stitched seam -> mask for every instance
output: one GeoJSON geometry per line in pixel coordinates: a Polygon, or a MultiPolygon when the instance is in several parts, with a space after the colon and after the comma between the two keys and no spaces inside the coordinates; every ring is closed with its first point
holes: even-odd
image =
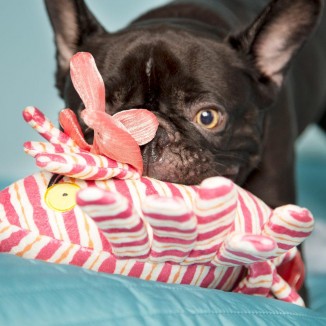
{"type": "MultiPolygon", "coordinates": [[[[63,322],[61,323],[56,321],[54,325],[59,325],[63,326],[67,325],[86,325],[90,323],[95,323],[113,321],[111,320],[117,321],[121,321],[126,320],[132,318],[139,317],[143,318],[149,316],[153,317],[156,316],[174,316],[185,315],[189,316],[204,315],[218,315],[222,314],[235,315],[237,316],[242,315],[253,315],[258,316],[269,315],[267,316],[276,315],[273,313],[265,313],[253,314],[249,312],[245,313],[236,312],[232,313],[208,312],[203,312],[205,313],[199,312],[193,313],[189,311],[184,312],[161,312],[157,313],[139,314],[131,314],[127,316],[118,317],[116,316],[98,319],[89,319],[84,321],[68,322],[63,322]]],[[[313,316],[307,316],[303,315],[299,316],[310,320],[312,318],[316,320],[325,321],[326,319],[313,316]]],[[[286,315],[292,315],[291,313],[286,315]]],[[[275,314],[278,315],[280,314],[275,314]]]]}
{"type": "MultiPolygon", "coordinates": [[[[183,314],[188,313],[193,315],[202,314],[213,314],[220,315],[218,314],[239,315],[275,315],[282,316],[286,315],[298,317],[309,318],[313,318],[319,320],[326,320],[326,317],[310,315],[308,316],[304,314],[290,312],[277,312],[255,311],[246,311],[242,312],[232,311],[196,311],[196,313],[187,312],[183,311],[173,312],[168,312],[168,311],[163,314],[183,314]]],[[[14,293],[10,293],[6,296],[10,296],[29,293],[28,294],[32,295],[35,293],[46,292],[61,291],[72,290],[79,291],[83,291],[86,289],[83,287],[73,287],[69,288],[65,287],[66,288],[55,287],[57,288],[50,288],[44,289],[44,288],[31,291],[30,290],[22,291],[17,291],[14,293]]],[[[164,313],[158,312],[159,313],[147,314],[145,315],[161,315],[164,313]]],[[[132,316],[142,316],[140,315],[129,315],[132,316]]],[[[5,296],[1,295],[0,298],[5,296]]],[[[122,288],[121,286],[116,288],[122,288]]]]}
{"type": "MultiPolygon", "coordinates": [[[[66,285],[62,286],[50,287],[44,286],[40,289],[32,289],[20,290],[13,292],[8,292],[2,289],[1,291],[0,298],[4,298],[5,296],[9,296],[26,294],[46,292],[57,291],[80,291],[85,292],[85,286],[70,286],[66,285]]],[[[89,282],[82,280],[88,285],[86,286],[91,287],[103,293],[107,293],[108,289],[129,289],[133,290],[135,289],[139,290],[139,288],[153,289],[151,285],[144,284],[126,285],[118,285],[110,284],[110,286],[102,286],[98,284],[88,284],[89,282]]],[[[155,288],[159,288],[164,289],[170,291],[177,291],[193,292],[195,286],[185,286],[181,285],[176,287],[170,287],[166,285],[154,282],[156,283],[155,288]]],[[[282,315],[307,316],[299,313],[282,313],[262,312],[258,311],[253,313],[263,314],[270,314],[274,315],[277,314],[282,315]]],[[[238,312],[222,311],[219,313],[233,313],[238,314],[238,312]]],[[[318,317],[319,318],[325,319],[326,317],[318,317]]],[[[211,289],[205,289],[208,291],[211,289]]],[[[239,312],[241,313],[245,313],[247,312],[239,312]]],[[[317,318],[317,316],[312,317],[317,318]]],[[[249,313],[253,312],[248,312],[249,313]]]]}

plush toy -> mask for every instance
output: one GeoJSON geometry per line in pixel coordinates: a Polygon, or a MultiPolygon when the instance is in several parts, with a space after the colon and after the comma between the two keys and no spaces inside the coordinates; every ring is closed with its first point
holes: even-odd
{"type": "Polygon", "coordinates": [[[141,176],[142,166],[139,145],[150,141],[155,134],[157,127],[156,117],[146,110],[129,110],[112,117],[105,113],[104,85],[91,55],[79,52],[72,60],[71,72],[74,84],[86,107],[82,114],[85,122],[95,131],[93,144],[89,146],[83,138],[78,122],[71,110],[60,113],[60,121],[65,132],[59,131],[37,108],[29,107],[24,110],[24,119],[49,142],[26,142],[25,151],[36,159],[37,164],[43,171],[16,182],[0,192],[0,251],[31,259],[39,259],[54,263],[71,264],[97,271],[124,275],[163,282],[187,284],[276,298],[300,305],[305,305],[297,292],[303,277],[302,260],[296,247],[309,236],[313,228],[313,219],[309,211],[294,205],[283,206],[273,210],[259,199],[227,179],[220,177],[205,179],[200,186],[190,186],[168,183],[141,176]],[[106,128],[97,122],[100,117],[106,128]],[[295,273],[294,265],[301,267],[295,273]],[[115,135],[121,136],[122,145],[115,135]],[[134,123],[136,114],[138,123],[134,123]]]}

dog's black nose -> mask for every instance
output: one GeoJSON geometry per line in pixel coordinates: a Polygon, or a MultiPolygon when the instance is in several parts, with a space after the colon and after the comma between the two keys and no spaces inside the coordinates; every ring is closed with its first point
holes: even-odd
{"type": "Polygon", "coordinates": [[[166,146],[171,142],[171,136],[169,136],[168,132],[163,127],[159,126],[155,137],[154,139],[154,143],[156,142],[157,147],[162,148],[162,149],[166,146]]]}

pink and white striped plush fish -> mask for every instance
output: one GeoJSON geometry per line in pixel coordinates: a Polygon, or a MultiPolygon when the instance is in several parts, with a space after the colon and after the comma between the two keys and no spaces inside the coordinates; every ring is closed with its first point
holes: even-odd
{"type": "Polygon", "coordinates": [[[167,183],[141,176],[134,167],[99,154],[91,153],[82,141],[78,146],[76,141],[58,129],[36,108],[30,107],[24,110],[24,119],[49,142],[26,142],[24,151],[36,158],[36,163],[43,171],[16,182],[0,192],[0,251],[31,259],[39,259],[54,263],[71,264],[96,271],[123,275],[162,282],[187,284],[276,298],[300,305],[305,305],[297,292],[297,280],[289,282],[280,275],[279,268],[294,261],[302,263],[297,247],[313,230],[313,218],[308,210],[292,205],[285,206],[272,210],[260,200],[231,181],[221,177],[207,179],[199,186],[189,186],[167,183]]]}

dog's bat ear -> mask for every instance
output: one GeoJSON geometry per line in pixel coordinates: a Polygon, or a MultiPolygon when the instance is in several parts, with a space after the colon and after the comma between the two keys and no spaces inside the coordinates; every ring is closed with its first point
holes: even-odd
{"type": "Polygon", "coordinates": [[[61,96],[63,96],[63,92],[65,79],[69,70],[69,63],[71,58],[83,44],[87,38],[93,35],[106,32],[105,30],[89,10],[83,0],[44,0],[51,24],[54,31],[56,47],[57,66],[56,79],[56,85],[59,90],[61,96]]]}
{"type": "Polygon", "coordinates": [[[289,66],[292,59],[303,45],[307,39],[314,30],[319,20],[323,5],[323,0],[273,0],[247,29],[235,36],[230,36],[228,39],[232,47],[244,53],[250,60],[252,60],[257,68],[262,81],[272,81],[279,88],[282,84],[285,73],[289,66]]]}

